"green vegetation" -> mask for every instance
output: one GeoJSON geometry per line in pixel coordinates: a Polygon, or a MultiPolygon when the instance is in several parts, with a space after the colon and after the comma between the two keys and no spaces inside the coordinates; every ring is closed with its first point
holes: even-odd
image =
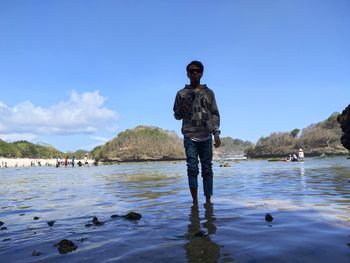
{"type": "Polygon", "coordinates": [[[166,131],[158,127],[144,126],[137,126],[136,128],[127,130],[118,134],[118,136],[105,144],[106,145],[95,147],[90,154],[103,160],[140,160],[163,159],[179,159],[184,158],[184,153],[182,140],[174,132],[166,131]]]}
{"type": "MultiPolygon", "coordinates": [[[[214,149],[214,155],[220,158],[239,157],[244,155],[255,158],[274,157],[283,157],[296,152],[302,147],[306,155],[319,155],[324,154],[328,155],[345,154],[349,152],[341,145],[340,138],[342,133],[337,120],[339,113],[334,113],[330,117],[323,121],[309,126],[301,130],[297,129],[286,132],[275,132],[266,137],[261,137],[255,145],[248,141],[226,137],[221,138],[222,143],[220,148],[214,149]]],[[[167,131],[157,127],[147,126],[139,126],[133,129],[128,129],[118,134],[117,137],[104,144],[93,149],[90,153],[90,157],[96,157],[102,160],[108,161],[161,160],[181,159],[185,158],[182,138],[179,137],[175,132],[167,131]]],[[[14,158],[53,158],[57,156],[63,157],[67,155],[70,157],[74,155],[79,159],[82,159],[87,151],[81,150],[74,152],[63,153],[49,145],[35,144],[25,141],[19,141],[12,143],[8,143],[0,140],[0,156],[14,158]]]]}
{"type": "Polygon", "coordinates": [[[214,155],[217,157],[222,158],[239,157],[243,157],[245,152],[247,148],[254,146],[252,145],[254,144],[249,141],[245,141],[238,139],[234,139],[230,137],[222,137],[221,140],[221,146],[218,148],[214,149],[214,155]]]}
{"type": "Polygon", "coordinates": [[[333,113],[330,117],[323,121],[316,124],[313,124],[303,129],[300,136],[298,138],[299,129],[295,129],[290,132],[276,132],[267,137],[261,137],[255,145],[250,147],[246,150],[246,155],[249,157],[267,157],[286,156],[292,153],[296,153],[300,147],[303,149],[306,155],[318,155],[325,154],[329,155],[346,154],[348,152],[341,144],[340,140],[341,134],[341,130],[337,121],[337,117],[340,113],[333,113]]]}
{"type": "Polygon", "coordinates": [[[0,141],[0,156],[4,157],[15,158],[53,158],[56,156],[64,154],[53,147],[49,145],[44,145],[34,144],[27,141],[17,141],[12,143],[8,143],[1,140],[0,141]]]}

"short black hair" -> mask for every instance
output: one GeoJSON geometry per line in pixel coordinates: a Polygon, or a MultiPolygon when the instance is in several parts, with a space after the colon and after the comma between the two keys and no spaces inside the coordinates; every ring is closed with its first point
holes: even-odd
{"type": "Polygon", "coordinates": [[[186,70],[187,72],[189,68],[191,65],[194,65],[198,67],[201,71],[202,72],[204,71],[204,67],[202,63],[199,61],[193,60],[195,61],[192,61],[187,65],[186,70]]]}

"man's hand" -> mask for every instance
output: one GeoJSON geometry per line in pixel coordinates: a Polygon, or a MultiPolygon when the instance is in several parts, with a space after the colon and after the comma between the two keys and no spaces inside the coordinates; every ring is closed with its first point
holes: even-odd
{"type": "Polygon", "coordinates": [[[214,147],[216,148],[220,147],[221,143],[221,141],[219,135],[215,135],[214,138],[215,143],[214,141],[214,147]]]}

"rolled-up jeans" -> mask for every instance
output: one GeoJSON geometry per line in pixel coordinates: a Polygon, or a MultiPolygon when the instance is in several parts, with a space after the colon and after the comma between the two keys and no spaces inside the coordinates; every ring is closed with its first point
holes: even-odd
{"type": "Polygon", "coordinates": [[[189,186],[191,188],[198,188],[198,182],[197,178],[199,173],[199,159],[201,164],[201,174],[203,178],[203,188],[205,196],[209,196],[213,195],[213,183],[212,160],[213,154],[212,137],[205,141],[198,142],[194,141],[187,137],[184,137],[184,144],[186,156],[187,166],[187,171],[189,186]]]}

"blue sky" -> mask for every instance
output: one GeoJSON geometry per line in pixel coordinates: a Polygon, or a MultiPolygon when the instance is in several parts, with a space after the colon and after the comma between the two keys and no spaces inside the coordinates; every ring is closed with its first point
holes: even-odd
{"type": "Polygon", "coordinates": [[[0,138],[9,141],[21,139],[52,144],[60,150],[90,149],[114,137],[121,131],[140,125],[151,125],[180,133],[181,123],[173,118],[172,107],[176,92],[188,82],[184,68],[192,59],[203,61],[205,71],[201,81],[214,90],[221,115],[221,135],[255,142],[262,136],[268,136],[271,132],[288,131],[324,120],[335,111],[341,112],[350,102],[350,1],[346,0],[251,0],[221,1],[159,0],[137,1],[133,0],[95,1],[87,0],[63,1],[10,1],[0,0],[0,138]]]}

